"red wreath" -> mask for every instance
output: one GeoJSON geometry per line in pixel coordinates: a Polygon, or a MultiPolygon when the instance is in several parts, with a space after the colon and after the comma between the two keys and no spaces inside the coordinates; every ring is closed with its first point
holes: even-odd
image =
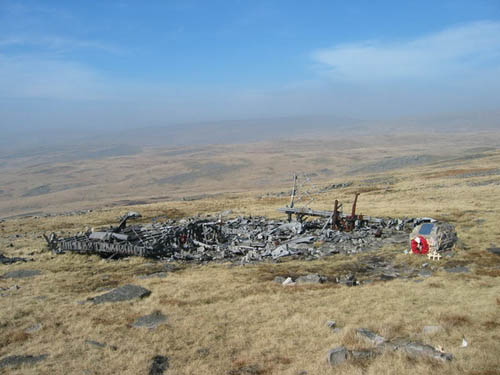
{"type": "Polygon", "coordinates": [[[429,250],[429,245],[426,239],[422,236],[419,236],[415,238],[411,240],[411,249],[414,254],[427,254],[429,250]],[[420,239],[417,242],[416,238],[420,239]]]}

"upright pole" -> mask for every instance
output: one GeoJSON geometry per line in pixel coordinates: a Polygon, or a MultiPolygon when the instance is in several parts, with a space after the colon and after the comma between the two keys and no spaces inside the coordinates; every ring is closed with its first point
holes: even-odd
{"type": "MultiPolygon", "coordinates": [[[[294,206],[294,200],[296,192],[296,188],[297,176],[298,175],[294,174],[293,179],[293,187],[291,193],[289,208],[293,208],[294,206]]],[[[288,213],[288,222],[291,222],[292,217],[292,213],[288,213]]]]}

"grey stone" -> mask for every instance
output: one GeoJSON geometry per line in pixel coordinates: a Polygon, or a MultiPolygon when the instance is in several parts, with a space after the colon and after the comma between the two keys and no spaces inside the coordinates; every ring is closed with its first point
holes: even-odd
{"type": "Polygon", "coordinates": [[[451,273],[468,273],[469,271],[469,269],[467,267],[463,266],[457,266],[455,267],[445,268],[445,271],[451,273]]]}
{"type": "Polygon", "coordinates": [[[169,368],[169,360],[166,356],[157,355],[156,356],[152,358],[152,363],[150,369],[148,373],[150,375],[161,375],[165,373],[163,372],[169,368]]]}
{"type": "Polygon", "coordinates": [[[284,284],[282,283],[287,279],[284,277],[280,276],[276,276],[273,280],[273,282],[280,284],[284,284]]]}
{"type": "Polygon", "coordinates": [[[108,347],[108,346],[113,350],[117,350],[117,347],[113,345],[110,346],[107,344],[92,340],[85,340],[85,343],[96,348],[101,349],[108,347]]]}
{"type": "Polygon", "coordinates": [[[90,340],[86,340],[85,343],[91,346],[98,348],[105,348],[107,345],[105,343],[97,342],[99,341],[90,340]]]}
{"type": "Polygon", "coordinates": [[[437,350],[433,347],[419,342],[412,342],[404,340],[399,342],[393,342],[392,344],[394,350],[402,350],[411,357],[417,358],[418,357],[425,357],[439,360],[444,361],[450,361],[454,358],[451,354],[442,352],[437,350]]]}
{"type": "Polygon", "coordinates": [[[349,286],[349,287],[358,285],[359,283],[356,278],[355,275],[351,274],[349,274],[344,277],[340,278],[337,278],[337,283],[347,285],[345,286],[349,286]]]}
{"type": "Polygon", "coordinates": [[[351,358],[357,360],[364,360],[373,358],[379,354],[381,353],[371,350],[350,350],[349,353],[351,358]]]}
{"type": "Polygon", "coordinates": [[[329,350],[327,359],[330,366],[336,366],[347,361],[349,353],[347,349],[344,347],[338,347],[333,349],[329,350]]]}
{"type": "Polygon", "coordinates": [[[380,276],[380,280],[385,281],[393,280],[399,276],[399,274],[395,273],[384,273],[380,276]]]}
{"type": "Polygon", "coordinates": [[[427,334],[431,334],[436,333],[442,330],[443,329],[441,326],[429,325],[423,327],[423,333],[427,334]]]}
{"type": "Polygon", "coordinates": [[[152,292],[142,287],[130,284],[128,284],[112,290],[109,292],[89,299],[92,303],[97,304],[108,302],[118,302],[130,300],[137,298],[143,298],[149,296],[152,292]]]}
{"type": "Polygon", "coordinates": [[[424,277],[428,277],[432,276],[432,271],[429,269],[423,269],[419,272],[419,276],[424,277]]]}
{"type": "Polygon", "coordinates": [[[164,316],[161,312],[157,311],[145,316],[140,317],[136,319],[132,326],[138,328],[146,328],[153,329],[162,324],[166,321],[166,316],[164,316]]]}
{"type": "Polygon", "coordinates": [[[332,320],[328,320],[326,323],[326,324],[330,329],[334,329],[336,326],[336,321],[332,320]]]}
{"type": "Polygon", "coordinates": [[[328,279],[324,276],[322,276],[318,274],[309,274],[307,275],[298,277],[296,280],[297,285],[298,284],[315,284],[324,283],[328,279]]]}
{"type": "Polygon", "coordinates": [[[209,354],[209,349],[207,348],[200,348],[196,350],[196,352],[199,356],[204,357],[208,356],[209,354]]]}
{"type": "Polygon", "coordinates": [[[491,247],[486,250],[489,251],[491,253],[496,255],[500,255],[500,248],[498,247],[491,247]]]}
{"type": "Polygon", "coordinates": [[[11,271],[6,273],[1,277],[4,278],[27,278],[39,275],[41,274],[41,271],[37,270],[27,269],[23,269],[21,270],[11,271]]]}
{"type": "Polygon", "coordinates": [[[34,333],[39,331],[43,326],[41,323],[37,323],[25,329],[25,332],[28,333],[34,333]]]}
{"type": "Polygon", "coordinates": [[[371,342],[371,343],[375,345],[379,345],[385,342],[386,341],[384,337],[380,336],[373,332],[365,328],[361,328],[356,330],[357,334],[361,336],[371,342]]]}
{"type": "Polygon", "coordinates": [[[11,258],[7,257],[0,253],[0,264],[12,264],[18,262],[26,262],[29,260],[33,260],[19,257],[13,257],[11,258]]]}
{"type": "Polygon", "coordinates": [[[30,355],[16,355],[5,357],[0,360],[0,368],[9,367],[18,367],[24,365],[32,365],[42,361],[49,356],[46,354],[36,356],[30,355]]]}

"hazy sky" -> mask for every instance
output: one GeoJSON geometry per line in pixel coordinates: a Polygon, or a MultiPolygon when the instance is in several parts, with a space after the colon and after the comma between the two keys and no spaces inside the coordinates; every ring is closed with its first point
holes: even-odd
{"type": "Polygon", "coordinates": [[[46,1],[0,0],[0,129],[8,131],[33,128],[134,127],[195,121],[324,114],[363,118],[463,111],[484,111],[497,109],[500,97],[500,0],[342,1],[260,1],[256,0],[196,1],[46,1]]]}

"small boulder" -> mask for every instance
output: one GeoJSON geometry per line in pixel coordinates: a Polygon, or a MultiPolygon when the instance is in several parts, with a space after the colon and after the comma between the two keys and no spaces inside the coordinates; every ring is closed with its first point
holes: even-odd
{"type": "Polygon", "coordinates": [[[161,313],[160,311],[157,311],[145,316],[140,317],[136,319],[132,326],[138,328],[146,328],[153,329],[162,324],[166,321],[166,316],[161,313]]]}
{"type": "Polygon", "coordinates": [[[379,345],[384,343],[386,341],[385,338],[365,328],[361,328],[356,330],[357,334],[362,337],[366,339],[370,342],[375,345],[379,345]]]}
{"type": "Polygon", "coordinates": [[[329,364],[329,365],[333,367],[338,365],[347,361],[349,353],[347,349],[344,347],[338,347],[333,349],[329,350],[327,359],[329,364]]]}
{"type": "Polygon", "coordinates": [[[328,328],[332,329],[336,328],[336,321],[332,320],[328,320],[326,323],[327,327],[330,327],[328,328]]]}
{"type": "Polygon", "coordinates": [[[25,329],[25,332],[29,334],[34,333],[39,331],[44,326],[40,323],[37,323],[25,329]]]}
{"type": "Polygon", "coordinates": [[[149,296],[152,292],[142,287],[130,284],[128,284],[112,290],[109,292],[89,299],[92,303],[97,304],[108,302],[120,302],[129,300],[137,298],[143,298],[149,296]]]}
{"type": "Polygon", "coordinates": [[[327,278],[318,274],[309,274],[307,275],[298,277],[296,280],[297,285],[298,284],[316,284],[323,283],[327,281],[327,278]]]}
{"type": "Polygon", "coordinates": [[[451,354],[436,350],[434,347],[418,342],[408,342],[398,348],[407,353],[411,357],[426,357],[435,359],[443,361],[451,361],[453,357],[451,354]]]}
{"type": "Polygon", "coordinates": [[[284,277],[280,276],[276,276],[273,280],[273,282],[280,284],[284,284],[282,283],[287,279],[284,277]]]}
{"type": "Polygon", "coordinates": [[[14,279],[21,278],[27,278],[40,275],[42,271],[30,269],[22,269],[20,270],[12,271],[8,272],[3,275],[2,274],[2,278],[16,278],[14,279]]]}
{"type": "Polygon", "coordinates": [[[6,367],[17,367],[25,365],[32,365],[44,360],[49,356],[46,354],[36,356],[30,355],[16,355],[5,357],[0,360],[0,369],[6,367]]]}
{"type": "Polygon", "coordinates": [[[169,361],[167,357],[159,355],[156,355],[156,356],[152,358],[152,363],[148,374],[151,375],[163,375],[164,371],[168,369],[169,365],[169,361]]]}
{"type": "Polygon", "coordinates": [[[491,247],[486,250],[489,251],[491,253],[496,255],[500,255],[500,248],[498,247],[491,247]]]}
{"type": "Polygon", "coordinates": [[[379,354],[381,353],[371,350],[351,350],[350,352],[349,350],[350,357],[355,360],[364,360],[373,358],[379,354]]]}
{"type": "Polygon", "coordinates": [[[445,268],[445,271],[451,273],[468,273],[469,271],[468,267],[462,266],[457,266],[455,267],[445,268]]]}

